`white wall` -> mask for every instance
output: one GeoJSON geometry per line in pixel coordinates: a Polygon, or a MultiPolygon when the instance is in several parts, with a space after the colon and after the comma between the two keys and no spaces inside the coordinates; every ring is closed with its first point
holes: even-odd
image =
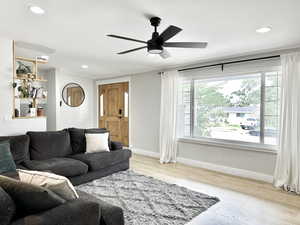
{"type": "Polygon", "coordinates": [[[47,120],[47,130],[50,131],[55,131],[57,126],[57,122],[56,103],[57,96],[56,85],[56,70],[54,69],[50,69],[52,70],[44,71],[44,77],[48,80],[47,85],[48,95],[48,99],[46,108],[47,120]]]}
{"type": "MultiPolygon", "coordinates": [[[[276,154],[272,153],[232,148],[211,146],[203,144],[199,144],[179,142],[178,149],[178,158],[180,162],[208,168],[243,176],[264,180],[271,181],[274,169],[276,158],[276,154]]],[[[131,90],[131,94],[130,98],[131,102],[131,131],[132,141],[131,145],[133,150],[139,153],[157,157],[159,154],[159,150],[158,146],[159,142],[159,128],[160,106],[160,77],[155,73],[146,73],[144,74],[135,75],[130,77],[131,82],[130,86],[131,90]]]]}
{"type": "Polygon", "coordinates": [[[159,140],[159,132],[160,98],[160,78],[158,74],[148,73],[140,75],[132,76],[130,85],[131,89],[130,95],[131,107],[131,114],[130,118],[132,121],[130,122],[131,126],[131,141],[130,145],[137,149],[141,149],[149,151],[158,152],[159,140]]]}
{"type": "Polygon", "coordinates": [[[12,119],[13,111],[14,111],[13,106],[13,91],[12,87],[13,75],[13,61],[12,40],[0,39],[0,136],[7,135],[23,134],[29,131],[42,131],[46,130],[46,118],[22,119],[12,119]]]}
{"type": "Polygon", "coordinates": [[[69,72],[65,71],[61,69],[56,69],[55,71],[49,72],[47,76],[49,81],[49,95],[53,96],[48,99],[49,103],[49,107],[52,106],[56,109],[48,109],[47,113],[49,120],[48,126],[48,130],[60,130],[66,128],[72,127],[83,128],[88,128],[95,127],[94,116],[96,110],[95,109],[94,99],[95,95],[95,84],[94,80],[87,78],[83,78],[69,72]],[[80,85],[84,90],[85,94],[85,99],[82,105],[78,107],[70,107],[65,104],[61,96],[62,91],[64,86],[69,83],[76,83],[80,85]],[[62,102],[61,107],[60,102],[62,102]]]}

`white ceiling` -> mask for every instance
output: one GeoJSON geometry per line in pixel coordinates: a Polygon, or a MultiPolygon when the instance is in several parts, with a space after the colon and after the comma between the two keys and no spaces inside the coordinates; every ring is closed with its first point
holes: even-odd
{"type": "Polygon", "coordinates": [[[0,36],[22,41],[39,44],[55,49],[56,53],[51,56],[51,66],[65,69],[77,74],[98,78],[110,77],[149,71],[193,63],[199,61],[260,51],[263,51],[300,46],[300,0],[294,0],[147,0],[30,0],[1,0],[0,7],[0,36]],[[116,55],[117,52],[141,46],[142,44],[105,37],[109,34],[117,34],[143,40],[149,40],[153,29],[147,19],[147,15],[155,15],[163,18],[159,31],[163,30],[171,24],[183,28],[182,32],[171,41],[209,41],[208,49],[168,49],[173,56],[165,61],[158,56],[148,56],[146,50],[124,55],[116,55]],[[46,10],[46,14],[42,16],[35,15],[29,12],[27,4],[37,4],[46,10]],[[261,26],[270,26],[274,29],[268,34],[259,34],[254,31],[261,26]],[[89,65],[89,70],[84,70],[79,67],[83,64],[89,65]]]}

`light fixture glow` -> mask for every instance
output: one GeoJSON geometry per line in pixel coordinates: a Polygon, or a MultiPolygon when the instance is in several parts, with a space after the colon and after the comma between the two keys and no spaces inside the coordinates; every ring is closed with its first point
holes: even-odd
{"type": "Polygon", "coordinates": [[[29,6],[30,11],[35,14],[40,15],[41,15],[45,14],[45,10],[40,7],[35,5],[30,5],[32,6],[29,6]]]}
{"type": "Polygon", "coordinates": [[[162,53],[162,50],[160,49],[152,49],[148,51],[148,53],[153,54],[158,54],[162,53]]]}
{"type": "Polygon", "coordinates": [[[81,68],[84,69],[88,69],[88,65],[82,65],[81,68]]]}
{"type": "Polygon", "coordinates": [[[270,27],[263,27],[256,29],[256,32],[259,33],[266,33],[270,32],[272,28],[270,27]]]}

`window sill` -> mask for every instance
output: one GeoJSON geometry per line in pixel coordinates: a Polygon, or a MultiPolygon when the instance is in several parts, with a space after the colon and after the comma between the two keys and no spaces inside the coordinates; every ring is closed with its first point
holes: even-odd
{"type": "Polygon", "coordinates": [[[253,143],[242,143],[235,141],[221,140],[217,139],[201,138],[194,138],[185,137],[181,138],[177,138],[178,142],[188,143],[195,144],[211,146],[220,147],[230,149],[243,150],[250,151],[263,152],[273,154],[277,154],[278,148],[277,146],[266,145],[262,145],[253,143]]]}

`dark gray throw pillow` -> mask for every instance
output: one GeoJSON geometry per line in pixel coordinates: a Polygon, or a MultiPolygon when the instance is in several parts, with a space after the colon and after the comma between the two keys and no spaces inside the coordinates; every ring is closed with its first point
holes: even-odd
{"type": "Polygon", "coordinates": [[[15,211],[15,205],[13,201],[9,195],[0,187],[0,225],[6,225],[10,224],[11,221],[14,215],[15,211]]]}
{"type": "Polygon", "coordinates": [[[23,163],[25,161],[29,160],[29,145],[30,139],[29,141],[29,136],[25,135],[20,135],[18,136],[2,136],[0,137],[0,141],[9,141],[10,143],[10,150],[14,159],[16,165],[23,163]]]}
{"type": "Polygon", "coordinates": [[[16,205],[17,218],[23,217],[29,215],[35,214],[55,207],[65,203],[65,200],[60,197],[56,194],[48,189],[38,186],[29,184],[10,178],[0,175],[0,187],[2,187],[4,191],[8,193],[15,203],[16,205]]]}
{"type": "Polygon", "coordinates": [[[12,172],[16,171],[16,166],[11,153],[10,150],[10,145],[9,141],[1,141],[0,144],[0,174],[6,173],[8,172],[12,172]]]}

